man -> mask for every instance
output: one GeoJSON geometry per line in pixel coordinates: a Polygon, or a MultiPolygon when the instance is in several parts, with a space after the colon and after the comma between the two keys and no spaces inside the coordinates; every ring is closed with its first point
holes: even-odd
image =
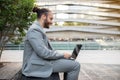
{"type": "Polygon", "coordinates": [[[44,28],[49,28],[49,27],[52,23],[53,17],[53,13],[49,10],[44,8],[40,9],[36,7],[32,11],[37,13],[37,21],[34,22],[29,29],[26,36],[25,41],[25,45],[23,63],[22,70],[22,74],[29,77],[31,76],[34,77],[44,77],[42,78],[49,77],[52,73],[59,72],[63,72],[67,73],[66,80],[78,80],[78,77],[80,69],[80,64],[77,62],[73,60],[70,60],[71,54],[67,52],[63,53],[60,53],[54,50],[53,50],[45,33],[43,29],[44,28]]]}

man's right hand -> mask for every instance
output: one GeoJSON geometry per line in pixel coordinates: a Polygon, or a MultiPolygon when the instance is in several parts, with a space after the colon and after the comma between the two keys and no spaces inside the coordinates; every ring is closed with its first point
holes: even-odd
{"type": "Polygon", "coordinates": [[[64,58],[69,59],[71,56],[71,54],[67,52],[64,53],[64,58]]]}

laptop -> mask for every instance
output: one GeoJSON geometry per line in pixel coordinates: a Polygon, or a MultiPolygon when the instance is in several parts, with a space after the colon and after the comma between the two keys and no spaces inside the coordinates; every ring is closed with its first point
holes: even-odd
{"type": "Polygon", "coordinates": [[[74,49],[72,53],[72,55],[70,59],[76,59],[81,49],[82,45],[81,44],[77,44],[74,49]]]}

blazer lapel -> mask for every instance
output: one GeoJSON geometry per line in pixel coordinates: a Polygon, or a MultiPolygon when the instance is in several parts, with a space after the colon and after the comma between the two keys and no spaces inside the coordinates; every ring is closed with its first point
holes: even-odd
{"type": "Polygon", "coordinates": [[[48,45],[51,50],[53,50],[53,49],[49,41],[48,40],[48,45]]]}

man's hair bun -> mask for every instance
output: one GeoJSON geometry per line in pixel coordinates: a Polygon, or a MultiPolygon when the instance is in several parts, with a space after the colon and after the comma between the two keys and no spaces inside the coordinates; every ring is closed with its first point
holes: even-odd
{"type": "Polygon", "coordinates": [[[38,13],[38,11],[41,10],[37,7],[34,7],[32,11],[38,13]]]}
{"type": "Polygon", "coordinates": [[[37,7],[34,7],[32,11],[36,13],[37,13],[37,18],[42,18],[40,17],[44,14],[47,15],[48,13],[49,11],[50,13],[50,10],[45,8],[41,8],[41,9],[37,7]]]}

